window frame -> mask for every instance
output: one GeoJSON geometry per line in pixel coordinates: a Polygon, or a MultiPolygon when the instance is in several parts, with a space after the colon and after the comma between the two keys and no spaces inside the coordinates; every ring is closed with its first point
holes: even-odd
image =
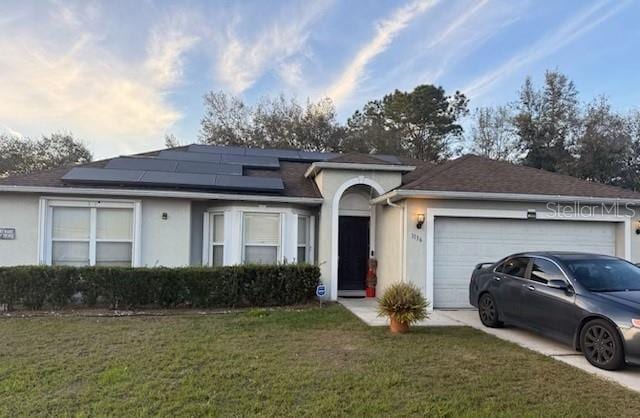
{"type": "Polygon", "coordinates": [[[558,279],[560,280],[564,280],[568,285],[572,285],[572,283],[568,276],[562,267],[558,263],[551,259],[545,257],[537,256],[530,256],[530,264],[528,268],[529,270],[529,275],[528,280],[532,281],[539,284],[548,285],[548,280],[546,283],[539,280],[533,279],[533,269],[536,259],[545,261],[553,265],[560,271],[561,275],[558,279]]]}
{"type": "Polygon", "coordinates": [[[208,212],[209,226],[209,237],[208,250],[209,250],[208,263],[207,264],[212,267],[220,267],[215,265],[214,264],[214,247],[222,247],[222,262],[221,266],[226,265],[225,260],[225,241],[227,232],[226,229],[226,217],[224,211],[214,211],[212,212],[208,212]],[[215,241],[215,216],[222,216],[223,228],[223,238],[222,242],[215,241]]]}
{"type": "Polygon", "coordinates": [[[298,259],[296,259],[296,263],[301,264],[301,263],[309,264],[313,264],[313,260],[311,259],[313,242],[312,241],[313,230],[312,223],[313,223],[312,219],[313,217],[309,215],[305,215],[297,214],[297,225],[298,229],[296,239],[296,257],[300,248],[304,248],[305,260],[302,262],[298,259]],[[301,245],[298,238],[300,234],[299,227],[299,221],[301,218],[305,219],[306,233],[306,242],[301,245]]]}
{"type": "Polygon", "coordinates": [[[141,232],[141,202],[133,200],[103,199],[86,199],[55,197],[42,197],[39,204],[38,253],[39,264],[52,265],[52,255],[53,242],[89,242],[89,266],[96,266],[97,243],[131,243],[131,267],[139,267],[141,263],[141,248],[140,244],[141,232]],[[55,207],[85,208],[90,211],[89,239],[53,239],[53,211],[55,207]],[[99,209],[132,209],[132,224],[131,239],[115,239],[97,238],[97,213],[99,209]]]}
{"type": "MultiPolygon", "coordinates": [[[[246,243],[246,215],[252,215],[273,216],[278,218],[278,243],[276,247],[276,264],[283,262],[283,235],[284,237],[283,228],[285,223],[284,220],[284,213],[277,211],[246,210],[241,212],[241,260],[242,264],[247,264],[246,257],[246,246],[261,247],[266,247],[270,248],[275,246],[271,244],[251,243],[246,243]]],[[[297,236],[296,238],[296,245],[297,243],[297,236]]]]}

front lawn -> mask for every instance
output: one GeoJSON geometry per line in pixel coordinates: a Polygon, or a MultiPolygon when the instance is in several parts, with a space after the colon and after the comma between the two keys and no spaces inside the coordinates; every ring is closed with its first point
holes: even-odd
{"type": "Polygon", "coordinates": [[[107,415],[122,416],[143,415],[188,416],[211,415],[329,416],[413,415],[451,416],[468,415],[581,415],[636,416],[640,410],[640,395],[471,328],[416,328],[408,335],[390,336],[385,328],[368,328],[338,305],[326,308],[284,309],[213,315],[113,318],[79,317],[53,317],[0,319],[0,416],[51,415],[107,415]]]}

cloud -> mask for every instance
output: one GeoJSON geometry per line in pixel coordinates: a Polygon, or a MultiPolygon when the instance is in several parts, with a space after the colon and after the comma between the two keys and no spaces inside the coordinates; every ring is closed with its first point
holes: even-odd
{"type": "Polygon", "coordinates": [[[375,35],[369,42],[362,47],[333,84],[327,89],[326,94],[329,97],[338,105],[351,95],[361,82],[367,66],[375,57],[385,51],[400,32],[410,24],[410,22],[435,4],[438,0],[421,0],[412,2],[395,10],[389,18],[378,22],[375,35]]]}
{"type": "Polygon", "coordinates": [[[216,52],[215,75],[218,81],[227,89],[236,94],[240,94],[250,88],[266,73],[273,70],[283,77],[284,81],[297,83],[301,81],[298,77],[301,71],[300,64],[293,60],[298,54],[304,54],[311,27],[324,13],[331,2],[327,1],[308,2],[301,8],[291,8],[296,11],[301,10],[293,15],[288,14],[260,31],[253,37],[245,36],[249,31],[237,29],[243,21],[238,17],[233,18],[222,35],[218,37],[218,47],[216,52]]]}
{"type": "Polygon", "coordinates": [[[431,40],[427,46],[428,50],[441,44],[459,30],[475,15],[486,6],[489,0],[481,0],[476,2],[473,6],[461,14],[458,18],[454,19],[451,23],[438,33],[438,35],[435,39],[431,40]]]}
{"type": "Polygon", "coordinates": [[[0,38],[0,89],[2,96],[0,103],[0,124],[27,135],[36,136],[62,130],[70,130],[77,136],[88,141],[97,158],[110,155],[114,152],[123,153],[138,151],[158,145],[163,134],[183,116],[167,99],[167,95],[181,79],[184,53],[195,44],[196,37],[181,32],[177,27],[151,29],[146,52],[137,60],[121,56],[104,43],[103,37],[92,32],[83,15],[65,9],[55,11],[65,17],[65,30],[60,29],[58,21],[34,27],[18,22],[19,28],[0,38]]]}
{"type": "Polygon", "coordinates": [[[514,56],[499,67],[484,74],[470,82],[462,91],[469,97],[478,97],[486,93],[504,78],[526,65],[536,61],[554,53],[587,33],[606,20],[613,16],[630,3],[629,1],[614,2],[612,5],[610,1],[600,1],[585,9],[567,21],[559,28],[522,52],[514,56]]]}
{"type": "Polygon", "coordinates": [[[151,81],[157,86],[161,88],[168,88],[174,86],[182,80],[184,64],[183,59],[184,54],[195,45],[199,39],[197,36],[184,33],[183,31],[175,28],[156,27],[151,33],[147,49],[148,56],[144,65],[146,70],[151,75],[151,81]]]}

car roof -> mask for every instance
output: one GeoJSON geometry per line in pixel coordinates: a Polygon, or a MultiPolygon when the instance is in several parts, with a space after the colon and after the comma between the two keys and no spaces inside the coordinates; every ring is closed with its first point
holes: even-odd
{"type": "Polygon", "coordinates": [[[535,257],[535,256],[551,258],[562,261],[574,260],[587,259],[615,259],[616,257],[601,254],[580,252],[562,251],[535,251],[531,252],[525,252],[513,254],[508,257],[535,257]]]}

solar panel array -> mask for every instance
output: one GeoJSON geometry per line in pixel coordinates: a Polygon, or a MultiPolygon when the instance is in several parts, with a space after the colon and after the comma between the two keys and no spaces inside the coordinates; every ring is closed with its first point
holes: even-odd
{"type": "Polygon", "coordinates": [[[244,169],[279,170],[281,161],[309,162],[322,161],[335,157],[339,154],[329,153],[308,152],[293,150],[257,149],[201,145],[191,145],[185,148],[160,151],[156,156],[134,157],[119,157],[107,162],[104,167],[77,167],[72,169],[62,178],[63,182],[73,184],[114,185],[183,188],[213,190],[246,191],[278,193],[284,191],[284,184],[281,178],[273,176],[266,177],[244,176],[244,169]]]}

